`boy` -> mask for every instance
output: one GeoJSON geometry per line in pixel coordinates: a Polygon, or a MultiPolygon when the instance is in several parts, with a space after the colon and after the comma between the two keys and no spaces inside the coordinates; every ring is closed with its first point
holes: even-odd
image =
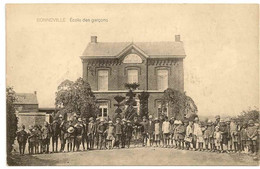
{"type": "Polygon", "coordinates": [[[189,150],[190,150],[190,145],[192,142],[192,138],[193,132],[192,128],[193,126],[193,122],[191,121],[189,121],[189,123],[186,129],[186,131],[185,135],[186,133],[185,137],[186,149],[189,150]]]}
{"type": "Polygon", "coordinates": [[[230,148],[232,151],[232,148],[233,148],[234,151],[236,153],[238,149],[238,126],[235,122],[234,118],[231,118],[230,128],[231,142],[230,148]],[[232,146],[233,146],[235,147],[233,147],[232,146]]]}
{"type": "Polygon", "coordinates": [[[75,130],[73,126],[72,125],[72,121],[70,121],[69,124],[68,129],[66,134],[67,136],[66,135],[67,145],[67,150],[68,152],[72,151],[74,140],[75,136],[74,138],[75,132],[75,130]]]}
{"type": "Polygon", "coordinates": [[[162,129],[164,140],[164,148],[168,148],[169,147],[169,143],[170,129],[170,123],[167,116],[166,115],[165,120],[162,125],[162,129]]]}
{"type": "Polygon", "coordinates": [[[177,120],[175,120],[174,123],[174,130],[173,128],[174,135],[175,149],[177,149],[179,144],[178,140],[178,136],[177,129],[179,127],[179,123],[178,125],[179,121],[177,120]]]}
{"type": "Polygon", "coordinates": [[[177,132],[177,136],[179,145],[178,144],[178,149],[180,149],[184,150],[184,142],[185,132],[185,128],[181,120],[179,120],[178,123],[178,127],[176,128],[177,132]]]}
{"type": "Polygon", "coordinates": [[[80,123],[82,122],[81,118],[78,118],[78,120],[75,126],[74,125],[75,131],[75,143],[77,151],[79,151],[80,146],[82,141],[82,136],[84,132],[83,127],[84,126],[80,123]]]}
{"type": "Polygon", "coordinates": [[[254,155],[258,154],[257,153],[257,143],[256,145],[257,140],[258,130],[256,126],[255,127],[254,122],[253,120],[249,120],[248,125],[247,134],[250,152],[251,153],[254,155]]]}
{"type": "Polygon", "coordinates": [[[224,146],[227,150],[228,140],[228,129],[226,124],[224,120],[222,118],[219,123],[219,131],[221,132],[222,136],[222,140],[220,145],[221,147],[221,151],[223,154],[224,150],[224,146]]]}
{"type": "Polygon", "coordinates": [[[206,151],[214,151],[214,136],[213,138],[214,134],[214,126],[212,121],[210,120],[208,120],[207,127],[204,133],[204,137],[205,143],[206,151]],[[210,148],[209,150],[209,146],[210,144],[210,148]]]}
{"type": "Polygon", "coordinates": [[[169,121],[170,123],[170,145],[172,149],[173,147],[174,133],[174,120],[175,120],[173,116],[169,121]]]}
{"type": "Polygon", "coordinates": [[[162,125],[164,121],[164,117],[161,115],[160,114],[159,122],[160,126],[159,124],[160,135],[160,139],[159,144],[162,148],[164,145],[164,140],[162,128],[162,125]]]}
{"type": "Polygon", "coordinates": [[[99,138],[98,143],[98,145],[97,145],[100,150],[103,148],[104,141],[105,137],[104,139],[106,128],[104,122],[104,121],[105,120],[101,119],[99,124],[97,128],[98,140],[99,138]]]}
{"type": "Polygon", "coordinates": [[[222,140],[222,135],[220,131],[218,126],[215,127],[214,137],[215,145],[218,152],[221,152],[221,146],[222,142],[221,144],[222,140]]]}
{"type": "Polygon", "coordinates": [[[92,117],[90,117],[89,121],[90,121],[88,125],[88,133],[87,131],[88,139],[88,145],[89,149],[93,149],[94,147],[94,137],[96,129],[96,126],[94,122],[94,118],[92,117]]]}
{"type": "Polygon", "coordinates": [[[240,132],[241,145],[241,149],[242,153],[248,152],[247,151],[247,138],[248,140],[247,133],[247,125],[245,122],[242,126],[242,128],[240,132]]]}
{"type": "Polygon", "coordinates": [[[116,118],[115,131],[116,139],[116,143],[115,147],[120,148],[120,145],[122,133],[122,126],[120,122],[120,118],[116,118]]]}
{"type": "Polygon", "coordinates": [[[126,129],[125,128],[126,135],[126,144],[129,149],[130,147],[130,143],[132,136],[133,129],[131,123],[130,119],[129,121],[128,119],[126,129]]]}
{"type": "Polygon", "coordinates": [[[158,147],[158,143],[160,143],[160,124],[158,118],[155,118],[155,125],[154,123],[155,127],[154,131],[155,139],[155,145],[154,148],[155,146],[158,147]]]}
{"type": "Polygon", "coordinates": [[[154,137],[154,128],[155,130],[154,126],[155,128],[154,123],[152,119],[152,115],[149,116],[148,127],[148,134],[149,146],[152,146],[153,145],[154,137]]]}
{"type": "Polygon", "coordinates": [[[199,123],[198,125],[199,121],[199,119],[197,116],[194,120],[193,129],[193,145],[194,151],[197,151],[197,135],[199,128],[199,123]]]}
{"type": "Polygon", "coordinates": [[[109,121],[109,125],[106,131],[107,135],[107,138],[106,139],[109,145],[108,144],[108,149],[113,149],[114,144],[115,140],[115,135],[114,137],[115,133],[115,128],[112,121],[109,121]]]}

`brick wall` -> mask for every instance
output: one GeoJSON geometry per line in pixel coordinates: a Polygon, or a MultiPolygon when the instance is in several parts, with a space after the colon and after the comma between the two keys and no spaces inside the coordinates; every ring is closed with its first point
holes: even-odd
{"type": "Polygon", "coordinates": [[[27,131],[29,127],[31,125],[36,125],[34,124],[41,125],[43,126],[46,119],[46,113],[33,112],[29,112],[27,113],[19,113],[18,118],[18,126],[19,128],[22,124],[25,125],[26,129],[27,131]]]}
{"type": "Polygon", "coordinates": [[[124,84],[127,83],[127,70],[132,69],[137,69],[139,74],[138,79],[138,81],[140,85],[139,89],[142,90],[157,90],[157,70],[162,69],[167,69],[169,72],[169,85],[168,83],[169,88],[171,88],[182,91],[184,90],[184,79],[183,64],[183,60],[181,59],[176,62],[176,64],[165,66],[166,65],[161,66],[155,65],[149,65],[148,68],[145,62],[141,64],[126,64],[122,63],[121,65],[105,66],[91,66],[92,71],[88,70],[88,67],[86,63],[83,63],[83,76],[84,80],[87,80],[91,86],[92,90],[95,91],[98,89],[98,71],[101,70],[108,70],[109,74],[108,79],[108,89],[111,90],[125,90],[124,84]]]}

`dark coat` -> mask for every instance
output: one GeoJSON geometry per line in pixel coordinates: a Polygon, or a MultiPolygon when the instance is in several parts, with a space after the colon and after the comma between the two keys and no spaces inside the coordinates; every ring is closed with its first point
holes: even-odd
{"type": "Polygon", "coordinates": [[[149,134],[153,134],[155,130],[155,124],[152,120],[151,123],[149,120],[147,125],[148,125],[147,131],[149,134]]]}

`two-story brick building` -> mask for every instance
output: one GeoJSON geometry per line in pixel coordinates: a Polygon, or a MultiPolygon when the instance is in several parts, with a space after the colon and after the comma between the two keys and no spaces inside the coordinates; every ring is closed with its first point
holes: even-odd
{"type": "MultiPolygon", "coordinates": [[[[113,116],[116,107],[113,105],[117,102],[113,99],[117,95],[125,96],[127,92],[124,85],[126,83],[133,83],[135,82],[140,84],[139,88],[134,92],[139,93],[146,90],[151,95],[149,96],[148,105],[149,114],[156,116],[162,111],[161,106],[161,100],[164,90],[168,88],[172,88],[177,90],[184,91],[184,80],[183,59],[186,57],[182,41],[180,39],[180,35],[176,35],[175,40],[167,42],[98,42],[96,36],[91,36],[91,41],[87,46],[83,53],[80,57],[82,61],[83,71],[83,79],[88,81],[97,98],[102,116],[113,116]]],[[[137,98],[137,111],[139,111],[139,101],[137,98]]],[[[170,116],[168,108],[164,111],[170,116]]]]}

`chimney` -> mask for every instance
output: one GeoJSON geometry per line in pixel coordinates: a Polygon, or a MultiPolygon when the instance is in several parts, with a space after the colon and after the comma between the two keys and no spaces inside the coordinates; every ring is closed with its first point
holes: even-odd
{"type": "Polygon", "coordinates": [[[91,43],[97,43],[97,36],[91,36],[91,43]]]}
{"type": "Polygon", "coordinates": [[[34,94],[37,95],[37,91],[34,91],[34,94]]]}
{"type": "Polygon", "coordinates": [[[181,42],[180,37],[180,35],[175,35],[175,42],[181,42]]]}

